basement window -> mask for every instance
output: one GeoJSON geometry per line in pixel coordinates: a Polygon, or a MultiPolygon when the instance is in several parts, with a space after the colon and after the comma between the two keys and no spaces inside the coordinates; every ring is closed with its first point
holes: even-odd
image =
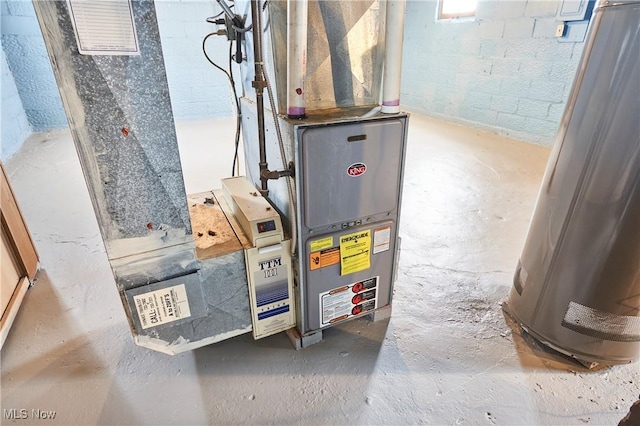
{"type": "Polygon", "coordinates": [[[443,20],[448,20],[464,18],[471,18],[475,17],[478,0],[440,0],[438,3],[438,19],[443,20]]]}

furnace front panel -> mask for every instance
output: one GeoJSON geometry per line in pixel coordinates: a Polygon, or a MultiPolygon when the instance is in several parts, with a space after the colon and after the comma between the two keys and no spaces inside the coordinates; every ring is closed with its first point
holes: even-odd
{"type": "Polygon", "coordinates": [[[398,220],[405,145],[407,116],[400,116],[357,119],[321,125],[298,127],[296,148],[298,161],[299,263],[300,330],[304,333],[312,332],[373,311],[390,304],[398,247],[398,220]]]}
{"type": "Polygon", "coordinates": [[[375,215],[394,211],[397,206],[403,143],[403,123],[399,120],[352,123],[312,128],[303,130],[301,140],[302,160],[304,171],[303,184],[304,224],[308,229],[316,231],[321,228],[331,225],[341,226],[355,220],[362,220],[375,215]]]}

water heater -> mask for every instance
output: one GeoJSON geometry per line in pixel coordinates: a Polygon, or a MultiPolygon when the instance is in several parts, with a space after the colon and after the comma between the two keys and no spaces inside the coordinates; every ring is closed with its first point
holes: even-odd
{"type": "Polygon", "coordinates": [[[596,8],[583,55],[558,136],[547,167],[526,241],[514,278],[514,283],[508,301],[508,309],[526,330],[548,346],[582,361],[610,364],[630,362],[639,358],[640,350],[640,1],[601,2],[596,8]]]}

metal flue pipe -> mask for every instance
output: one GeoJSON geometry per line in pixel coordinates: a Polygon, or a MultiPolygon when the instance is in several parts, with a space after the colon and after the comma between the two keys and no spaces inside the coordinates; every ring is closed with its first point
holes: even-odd
{"type": "Polygon", "coordinates": [[[388,0],[386,8],[385,45],[383,88],[383,92],[381,112],[391,114],[400,112],[400,93],[403,40],[404,20],[406,5],[406,0],[388,0]]]}

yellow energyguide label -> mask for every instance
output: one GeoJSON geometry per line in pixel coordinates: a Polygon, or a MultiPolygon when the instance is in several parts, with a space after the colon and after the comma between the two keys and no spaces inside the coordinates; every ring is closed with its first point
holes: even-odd
{"type": "Polygon", "coordinates": [[[370,268],[371,246],[371,230],[364,230],[345,235],[340,237],[340,253],[341,275],[345,275],[365,270],[370,268]]]}

